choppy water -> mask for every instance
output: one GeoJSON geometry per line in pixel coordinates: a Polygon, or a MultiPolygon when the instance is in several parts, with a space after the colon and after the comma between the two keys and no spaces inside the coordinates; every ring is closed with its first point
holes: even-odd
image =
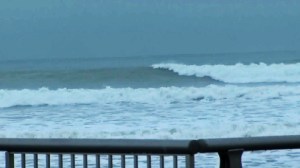
{"type": "MultiPolygon", "coordinates": [[[[246,54],[190,55],[130,58],[111,58],[88,60],[59,61],[55,64],[51,61],[3,62],[0,72],[0,137],[57,138],[136,138],[175,139],[188,139],[261,136],[274,135],[300,135],[300,62],[298,53],[279,53],[256,53],[246,54]]],[[[296,151],[278,151],[272,152],[246,154],[244,164],[248,167],[297,167],[300,159],[300,153],[296,151]]],[[[217,166],[216,158],[209,155],[200,155],[201,159],[206,160],[204,167],[217,166]]]]}

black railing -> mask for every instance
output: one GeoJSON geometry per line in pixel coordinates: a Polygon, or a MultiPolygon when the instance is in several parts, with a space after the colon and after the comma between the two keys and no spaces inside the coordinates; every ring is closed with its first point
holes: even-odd
{"type": "Polygon", "coordinates": [[[198,152],[203,153],[208,153],[213,152],[219,154],[220,162],[220,168],[242,168],[242,155],[244,151],[270,150],[291,149],[300,149],[300,136],[293,135],[295,136],[278,136],[260,137],[238,138],[213,139],[204,139],[198,141],[200,147],[198,152]]]}
{"type": "Polygon", "coordinates": [[[85,139],[0,139],[0,151],[6,151],[5,155],[6,159],[5,164],[6,168],[11,168],[15,167],[15,155],[17,154],[21,155],[21,161],[18,167],[26,168],[26,154],[33,154],[32,167],[37,168],[39,164],[38,155],[45,155],[44,163],[44,167],[50,168],[53,163],[50,158],[50,154],[58,154],[58,157],[56,167],[62,168],[64,164],[64,160],[63,156],[70,155],[70,167],[72,168],[76,167],[75,159],[75,154],[79,154],[82,155],[82,162],[80,165],[87,168],[90,163],[88,161],[88,155],[92,154],[96,157],[93,167],[100,168],[100,156],[107,156],[105,167],[113,168],[113,156],[120,156],[120,159],[116,161],[119,163],[120,167],[125,168],[126,162],[126,156],[132,156],[132,164],[134,168],[139,167],[139,156],[144,155],[146,158],[144,167],[151,168],[152,164],[152,158],[157,156],[159,164],[161,168],[165,167],[165,157],[170,156],[172,157],[172,167],[177,168],[178,166],[178,157],[184,157],[185,163],[185,167],[190,168],[194,168],[194,155],[198,150],[198,141],[192,140],[122,140],[110,139],[105,140],[85,139]]]}
{"type": "Polygon", "coordinates": [[[85,139],[0,139],[0,151],[5,152],[5,167],[8,168],[20,167],[25,168],[28,164],[35,168],[39,166],[48,168],[53,167],[57,167],[61,168],[68,163],[68,167],[75,168],[77,164],[85,168],[89,166],[98,168],[103,167],[113,168],[116,165],[123,168],[129,163],[133,168],[144,167],[150,168],[154,165],[162,168],[167,167],[182,167],[195,168],[194,155],[197,153],[218,153],[220,158],[220,168],[238,168],[242,167],[242,155],[244,151],[268,150],[291,149],[300,149],[300,136],[273,136],[271,137],[239,138],[213,139],[189,140],[131,140],[113,139],[109,140],[85,139]],[[33,156],[29,159],[26,159],[29,155],[33,156]],[[91,156],[93,156],[93,161],[90,161],[91,156]],[[57,160],[53,160],[55,154],[57,160]],[[105,161],[105,165],[103,162],[103,156],[105,161]],[[77,163],[79,159],[81,163],[77,163]]]}

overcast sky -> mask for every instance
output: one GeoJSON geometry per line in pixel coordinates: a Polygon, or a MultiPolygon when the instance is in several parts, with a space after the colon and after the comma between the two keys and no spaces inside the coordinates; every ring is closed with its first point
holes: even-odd
{"type": "Polygon", "coordinates": [[[218,0],[0,0],[0,60],[33,58],[100,57],[175,54],[189,54],[235,52],[269,51],[280,50],[298,50],[300,46],[300,0],[228,0],[224,1],[218,0]]]}

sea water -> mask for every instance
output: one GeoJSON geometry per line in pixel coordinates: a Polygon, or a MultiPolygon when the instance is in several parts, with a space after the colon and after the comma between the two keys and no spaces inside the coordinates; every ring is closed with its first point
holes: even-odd
{"type": "MultiPolygon", "coordinates": [[[[300,135],[300,52],[281,52],[243,53],[209,54],[191,55],[171,55],[151,56],[66,59],[16,60],[0,61],[0,138],[94,138],[177,139],[191,139],[268,136],[275,135],[300,135]]],[[[300,157],[300,150],[285,150],[247,153],[243,155],[243,164],[247,167],[299,167],[300,157]]],[[[196,162],[197,167],[218,167],[217,154],[202,154],[197,156],[196,162]]]]}

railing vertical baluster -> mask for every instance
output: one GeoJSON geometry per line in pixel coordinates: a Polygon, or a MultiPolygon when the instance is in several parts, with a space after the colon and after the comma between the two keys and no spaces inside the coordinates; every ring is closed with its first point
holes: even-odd
{"type": "Polygon", "coordinates": [[[21,166],[22,168],[26,168],[26,155],[27,154],[23,153],[21,155],[21,166]]]}
{"type": "Polygon", "coordinates": [[[134,168],[138,168],[138,155],[134,155],[134,168]]]}
{"type": "Polygon", "coordinates": [[[46,168],[50,168],[50,154],[48,154],[50,153],[46,154],[46,168]]]}
{"type": "Polygon", "coordinates": [[[151,155],[147,155],[147,168],[151,168],[151,155]]]}
{"type": "Polygon", "coordinates": [[[121,155],[121,168],[125,168],[126,166],[125,167],[126,163],[126,159],[125,155],[121,155]]]}
{"type": "Polygon", "coordinates": [[[83,156],[83,167],[86,168],[88,167],[88,161],[87,160],[88,156],[89,155],[85,154],[83,156]]]}
{"type": "Polygon", "coordinates": [[[242,168],[242,159],[243,149],[234,149],[224,152],[220,152],[218,153],[220,158],[220,168],[242,168]]]}
{"type": "Polygon", "coordinates": [[[71,154],[71,168],[75,168],[75,154],[71,154]]]}
{"type": "Polygon", "coordinates": [[[173,157],[173,168],[178,168],[178,157],[179,156],[175,155],[173,157]]]}
{"type": "Polygon", "coordinates": [[[38,154],[36,152],[34,155],[34,168],[38,168],[38,154]]]}
{"type": "Polygon", "coordinates": [[[164,155],[160,155],[160,168],[164,168],[164,155]]]}
{"type": "Polygon", "coordinates": [[[96,154],[96,168],[100,168],[100,155],[98,154],[96,154]]]}
{"type": "Polygon", "coordinates": [[[108,157],[108,168],[113,168],[113,157],[114,156],[110,155],[108,157]]]}
{"type": "Polygon", "coordinates": [[[190,154],[191,155],[186,155],[186,168],[194,168],[194,155],[190,154]]]}
{"type": "Polygon", "coordinates": [[[59,168],[63,168],[63,155],[61,154],[57,155],[59,156],[59,168]]]}
{"type": "Polygon", "coordinates": [[[6,162],[6,168],[14,168],[14,154],[10,152],[5,152],[6,162]]]}

